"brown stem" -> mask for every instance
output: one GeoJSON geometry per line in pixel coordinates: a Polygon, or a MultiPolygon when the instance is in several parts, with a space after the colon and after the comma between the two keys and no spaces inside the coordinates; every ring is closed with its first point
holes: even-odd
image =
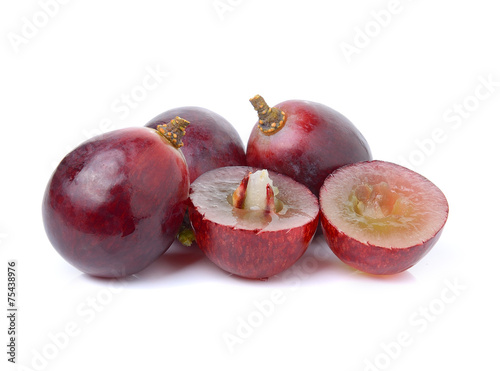
{"type": "Polygon", "coordinates": [[[270,108],[265,101],[259,94],[249,100],[257,112],[259,117],[259,128],[263,133],[267,135],[271,135],[275,133],[281,129],[284,125],[286,121],[286,113],[275,107],[270,108]]]}
{"type": "Polygon", "coordinates": [[[182,138],[184,137],[186,128],[189,123],[190,122],[177,116],[176,118],[171,120],[169,123],[157,126],[157,129],[174,147],[179,148],[183,146],[182,138]]]}

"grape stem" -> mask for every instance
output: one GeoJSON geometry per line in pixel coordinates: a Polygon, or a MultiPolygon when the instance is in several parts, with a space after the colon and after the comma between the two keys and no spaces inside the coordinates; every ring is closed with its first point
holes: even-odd
{"type": "Polygon", "coordinates": [[[263,98],[259,95],[257,95],[249,100],[257,112],[259,119],[258,128],[266,135],[270,135],[274,134],[280,130],[285,124],[286,120],[286,116],[285,112],[275,107],[270,108],[263,98]]]}
{"type": "Polygon", "coordinates": [[[157,131],[161,133],[175,148],[179,148],[183,146],[182,138],[184,137],[186,128],[190,122],[177,116],[176,118],[171,120],[169,123],[160,125],[157,126],[157,131]]]}

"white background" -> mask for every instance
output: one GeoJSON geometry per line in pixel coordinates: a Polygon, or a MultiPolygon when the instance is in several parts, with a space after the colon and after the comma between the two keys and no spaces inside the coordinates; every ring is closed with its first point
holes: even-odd
{"type": "MultiPolygon", "coordinates": [[[[394,370],[491,369],[498,366],[499,333],[498,266],[498,143],[500,111],[500,24],[495,1],[410,0],[392,1],[308,1],[220,0],[218,12],[212,0],[180,1],[51,1],[4,1],[0,7],[0,123],[1,192],[0,199],[1,308],[6,308],[7,260],[18,260],[18,364],[21,370],[190,370],[206,368],[222,370],[363,370],[386,369],[394,370]],[[116,282],[96,279],[82,274],[59,257],[46,238],[40,213],[43,191],[55,166],[66,153],[93,134],[131,126],[140,126],[167,109],[187,105],[201,105],[226,117],[237,128],[245,144],[257,116],[247,100],[258,92],[271,104],[294,98],[322,102],[343,113],[354,122],[370,143],[374,157],[411,166],[439,186],[448,198],[451,212],[441,240],[423,260],[403,274],[378,278],[357,272],[342,264],[328,249],[322,237],[316,239],[304,257],[288,273],[261,283],[233,277],[215,267],[197,250],[174,245],[160,260],[133,278],[116,282]],[[156,70],[156,80],[146,77],[156,70]],[[148,90],[140,86],[148,78],[148,90]]],[[[0,308],[1,368],[6,364],[7,310],[0,308]]]]}

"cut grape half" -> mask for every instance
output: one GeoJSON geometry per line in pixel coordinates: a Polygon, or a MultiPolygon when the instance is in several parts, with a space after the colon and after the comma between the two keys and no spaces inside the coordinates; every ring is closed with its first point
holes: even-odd
{"type": "Polygon", "coordinates": [[[345,166],[332,173],[326,180],[320,191],[321,223],[328,244],[335,254],[344,262],[360,270],[375,274],[393,274],[408,269],[424,256],[436,242],[446,222],[448,214],[448,203],[440,189],[427,179],[413,171],[399,165],[382,161],[367,161],[345,166]]]}
{"type": "Polygon", "coordinates": [[[318,200],[307,187],[284,175],[270,171],[243,166],[232,166],[212,170],[201,175],[191,186],[190,200],[192,204],[189,214],[198,245],[211,261],[224,270],[239,276],[254,279],[265,279],[282,272],[294,264],[303,254],[309,245],[317,229],[319,218],[319,207],[318,200]]]}

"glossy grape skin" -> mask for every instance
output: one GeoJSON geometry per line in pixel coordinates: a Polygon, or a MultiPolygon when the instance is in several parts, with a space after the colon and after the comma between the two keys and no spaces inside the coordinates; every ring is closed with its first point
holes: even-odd
{"type": "Polygon", "coordinates": [[[289,176],[299,182],[305,185],[318,197],[319,189],[328,175],[341,166],[360,161],[372,160],[371,152],[366,140],[356,127],[343,115],[327,106],[319,103],[301,100],[289,100],[274,106],[286,114],[286,122],[280,130],[270,135],[263,134],[256,123],[250,135],[247,147],[247,165],[272,170],[289,176]]]}
{"type": "Polygon", "coordinates": [[[46,188],[42,209],[45,228],[50,241],[63,258],[80,270],[91,275],[102,277],[123,277],[139,272],[159,257],[173,242],[184,215],[189,189],[188,171],[183,155],[155,130],[144,128],[128,128],[114,131],[98,136],[83,143],[65,157],[54,172],[46,188]]]}
{"type": "Polygon", "coordinates": [[[246,165],[246,159],[244,145],[236,129],[224,118],[216,113],[204,108],[192,106],[171,109],[155,117],[146,124],[146,126],[154,129],[159,125],[166,123],[178,116],[190,122],[186,130],[186,135],[183,140],[184,144],[181,150],[185,157],[188,165],[191,183],[202,174],[210,170],[221,167],[242,165],[246,165]]]}

